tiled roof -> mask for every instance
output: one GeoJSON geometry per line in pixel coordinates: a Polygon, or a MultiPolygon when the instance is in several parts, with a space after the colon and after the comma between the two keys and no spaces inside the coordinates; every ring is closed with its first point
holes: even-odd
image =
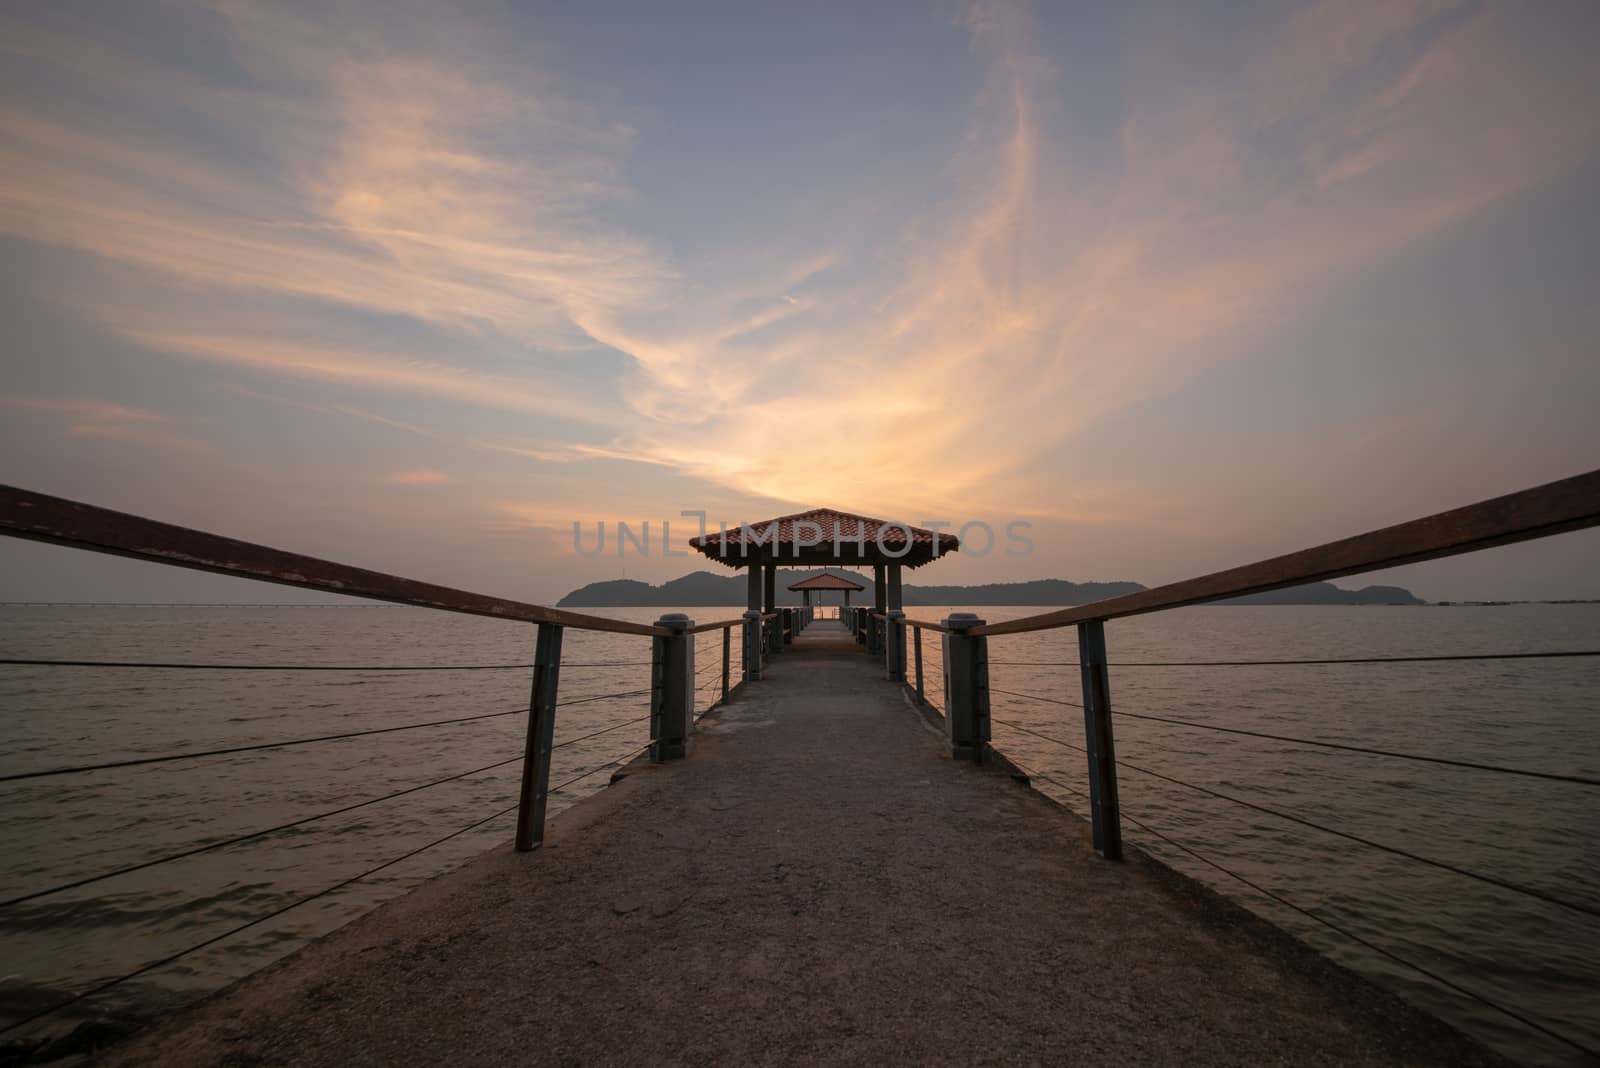
{"type": "MultiPolygon", "coordinates": [[[[934,532],[928,529],[823,508],[749,524],[727,530],[727,542],[730,548],[746,540],[752,545],[772,545],[771,527],[777,526],[777,543],[790,547],[801,530],[798,524],[810,523],[802,532],[809,540],[829,545],[836,540],[849,545],[863,540],[867,545],[875,545],[880,531],[885,546],[903,546],[906,542],[906,529],[910,530],[912,544],[933,546],[934,532]]],[[[702,537],[690,538],[689,545],[700,550],[720,551],[721,532],[709,532],[702,537]]],[[[953,552],[959,548],[959,540],[955,534],[939,532],[938,553],[953,552]]]]}
{"type": "Polygon", "coordinates": [[[814,577],[791,584],[787,588],[792,591],[811,590],[852,590],[859,591],[866,588],[864,584],[839,576],[830,573],[814,577]]]}

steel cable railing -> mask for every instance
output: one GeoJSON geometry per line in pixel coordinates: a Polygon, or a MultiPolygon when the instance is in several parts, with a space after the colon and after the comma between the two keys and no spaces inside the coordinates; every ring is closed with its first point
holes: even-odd
{"type": "MultiPolygon", "coordinates": [[[[1267,732],[1145,713],[1131,712],[1121,709],[1112,709],[1115,717],[1165,723],[1183,727],[1361,754],[1545,780],[1600,787],[1600,778],[1584,775],[1550,772],[1393,750],[1267,732]]],[[[1082,703],[990,687],[990,693],[998,693],[1081,709],[1082,703]]]]}
{"type": "MultiPolygon", "coordinates": [[[[1573,914],[1600,919],[1600,907],[1576,897],[1509,880],[1407,849],[1177,777],[1118,756],[1115,765],[1197,793],[1425,867],[1448,873],[1573,914]]],[[[1600,786],[1600,778],[1578,771],[1563,773],[1306,737],[1166,715],[1108,707],[1110,718],[1164,724],[1185,730],[1206,731],[1273,742],[1579,786],[1600,786]]],[[[1187,854],[1266,897],[1383,958],[1565,1046],[1593,1057],[1597,1053],[1559,1030],[1473,990],[1290,901],[1128,814],[1113,792],[1113,818],[1126,818],[1131,825],[1187,854]]],[[[1194,660],[1104,661],[1098,671],[1129,669],[1208,668],[1267,668],[1350,665],[1373,666],[1491,662],[1566,661],[1600,656],[1600,649],[1565,649],[1528,652],[1194,660]]],[[[1090,668],[1081,661],[985,660],[987,666],[1084,671],[1087,686],[1090,668]]],[[[1019,722],[991,716],[990,722],[1089,756],[1091,750],[1019,722]]],[[[997,687],[988,679],[987,692],[1060,707],[1082,709],[1084,702],[997,687]]],[[[1035,776],[1087,801],[1091,794],[1045,774],[1035,776]]],[[[1095,680],[1101,691],[1094,700],[1101,706],[1108,705],[1101,680],[1095,680]]],[[[1095,812],[1097,846],[1101,814],[1095,812]]]]}
{"type": "Polygon", "coordinates": [[[1496,773],[1600,787],[1600,778],[1571,774],[1556,773],[1398,751],[1272,733],[1148,714],[1113,709],[1114,716],[1164,723],[1180,726],[1309,746],[1496,773]]]}
{"type": "MultiPolygon", "coordinates": [[[[154,971],[309,903],[337,892],[391,867],[485,825],[516,810],[518,805],[512,804],[470,824],[323,889],[302,897],[169,955],[147,963],[130,972],[81,992],[1,1028],[0,1035],[4,1035],[94,997],[124,983],[154,971]]],[[[586,778],[638,756],[650,747],[647,745],[568,779],[549,791],[551,795],[586,778]]]]}
{"type": "MultiPolygon", "coordinates": [[[[1596,1051],[1541,1023],[1490,999],[1333,922],[1232,870],[1188,845],[1165,834],[1123,810],[1122,817],[1144,832],[1246,886],[1264,897],[1393,962],[1588,1056],[1597,1056],[1596,1051]]],[[[1029,778],[1047,782],[1084,800],[1089,800],[1089,793],[1054,777],[1023,768],[1029,778]]]]}
{"type": "Polygon", "coordinates": [[[476,715],[273,742],[268,742],[99,763],[59,767],[38,771],[0,775],[0,784],[63,775],[158,764],[242,753],[292,747],[309,744],[498,718],[527,712],[526,706],[476,715]]]}
{"type": "Polygon", "coordinates": [[[1588,1057],[1600,1057],[1600,1051],[1590,1048],[1554,1029],[1443,976],[1437,972],[1398,954],[1328,919],[1237,873],[1186,845],[1153,828],[1124,810],[1122,816],[1141,830],[1176,848],[1282,906],[1375,953],[1440,985],[1522,1024],[1588,1057]]]}
{"type": "MultiPolygon", "coordinates": [[[[1568,900],[1541,890],[1505,880],[1371,839],[1180,779],[1135,764],[1119,757],[1116,762],[1118,768],[1125,768],[1292,823],[1345,839],[1370,848],[1442,870],[1586,915],[1600,917],[1600,908],[1568,900]]],[[[1083,752],[1083,748],[1008,721],[995,721],[1065,747],[1083,752]]]]}
{"type": "Polygon", "coordinates": [[[1012,691],[990,686],[990,692],[1004,694],[1021,698],[1039,701],[1045,703],[1077,708],[1082,708],[1081,704],[1068,700],[1048,697],[1041,695],[1012,691]]]}
{"type": "MultiPolygon", "coordinates": [[[[453,665],[332,665],[175,662],[0,658],[0,665],[17,666],[183,670],[267,671],[408,672],[504,670],[529,670],[534,666],[530,663],[453,665]]],[[[650,666],[651,662],[616,661],[612,662],[564,663],[563,668],[604,668],[650,666]]]]}
{"type": "MultiPolygon", "coordinates": [[[[119,868],[0,901],[1,909],[213,851],[275,834],[496,769],[523,760],[521,754],[511,758],[294,820],[119,868]]],[[[647,720],[647,715],[561,742],[551,747],[552,751],[647,720]]]]}
{"type": "MultiPolygon", "coordinates": [[[[392,733],[431,727],[451,725],[526,713],[526,705],[503,711],[415,723],[273,742],[269,742],[91,764],[70,766],[27,772],[0,775],[0,784],[76,773],[150,765],[248,752],[286,748],[309,744],[392,733]]],[[[558,703],[557,708],[645,695],[652,692],[647,688],[608,694],[588,696],[558,703]]]]}
{"type": "Polygon", "coordinates": [[[650,694],[653,690],[646,688],[607,694],[586,696],[565,701],[558,701],[553,707],[558,709],[603,701],[642,696],[650,694]]]}
{"type": "MultiPolygon", "coordinates": [[[[216,739],[201,749],[113,759],[102,757],[74,765],[0,775],[0,785],[164,763],[196,768],[195,760],[461,724],[526,713],[528,730],[519,755],[344,804],[279,824],[183,847],[171,853],[13,896],[0,909],[88,887],[122,876],[233,847],[474,776],[487,775],[520,761],[523,773],[516,804],[335,885],[79,995],[3,1029],[5,1034],[34,1020],[340,888],[510,812],[518,812],[514,847],[524,852],[542,842],[547,799],[586,778],[652,749],[654,741],[549,787],[549,753],[646,722],[652,716],[639,716],[596,729],[593,716],[576,736],[552,743],[556,710],[645,697],[662,688],[671,693],[681,683],[684,660],[681,628],[639,623],[482,595],[296,554],[8,487],[0,487],[0,534],[222,574],[472,616],[538,626],[532,662],[415,663],[318,663],[207,662],[190,659],[62,657],[15,655],[0,658],[0,666],[47,672],[62,669],[161,672],[352,673],[358,678],[369,673],[463,673],[531,671],[532,701],[495,711],[274,740],[216,739]],[[593,657],[562,660],[563,634],[570,630],[648,637],[658,642],[648,659],[607,658],[610,649],[596,649],[593,657]],[[562,669],[634,669],[654,667],[643,686],[612,692],[602,678],[564,694],[560,685],[562,669]]],[[[680,730],[668,710],[662,730],[680,730]]]]}
{"type": "MultiPolygon", "coordinates": [[[[1311,666],[1324,665],[1363,665],[1393,663],[1418,663],[1452,661],[1484,661],[1600,657],[1600,650],[1562,650],[1518,653],[1457,654],[1363,657],[1194,661],[1122,662],[1107,663],[1108,669],[1186,667],[1311,666]]],[[[1019,666],[1081,668],[1080,661],[1015,661],[989,660],[992,666],[1019,666]]]]}

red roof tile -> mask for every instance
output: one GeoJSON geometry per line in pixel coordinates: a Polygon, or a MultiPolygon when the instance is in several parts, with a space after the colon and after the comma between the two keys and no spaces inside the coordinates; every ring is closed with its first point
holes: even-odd
{"type": "Polygon", "coordinates": [[[786,588],[792,591],[809,590],[851,590],[860,591],[866,588],[864,584],[839,576],[830,573],[814,577],[791,584],[786,588]]]}
{"type": "MultiPolygon", "coordinates": [[[[830,543],[836,539],[850,544],[861,540],[874,545],[882,529],[884,545],[905,545],[907,528],[913,543],[933,545],[934,532],[928,529],[822,508],[805,512],[730,528],[727,532],[727,540],[730,546],[748,539],[752,545],[771,543],[771,527],[777,526],[779,543],[792,545],[801,523],[815,524],[815,531],[808,526],[806,535],[822,543],[830,543]]],[[[721,534],[708,532],[704,537],[691,538],[688,544],[698,549],[720,545],[721,534]]],[[[940,553],[957,551],[960,541],[953,533],[939,532],[940,553]]]]}

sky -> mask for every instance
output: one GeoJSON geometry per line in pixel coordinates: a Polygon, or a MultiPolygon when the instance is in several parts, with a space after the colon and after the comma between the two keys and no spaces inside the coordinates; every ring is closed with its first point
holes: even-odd
{"type": "MultiPolygon", "coordinates": [[[[1600,6],[1361,0],[1324,4],[566,4],[65,2],[0,4],[0,481],[313,555],[503,596],[547,602],[593,579],[671,579],[698,565],[660,552],[663,520],[678,547],[698,529],[688,510],[733,524],[824,506],[906,521],[1026,523],[1031,553],[957,553],[910,581],[1180,580],[1600,467],[1600,109],[1594,108],[1600,6]],[[651,555],[615,552],[617,522],[652,525],[651,555]]],[[[293,600],[288,591],[7,540],[0,543],[0,600],[293,600]]],[[[1400,582],[1428,599],[1600,597],[1600,533],[1587,532],[1346,581],[1400,582]]]]}

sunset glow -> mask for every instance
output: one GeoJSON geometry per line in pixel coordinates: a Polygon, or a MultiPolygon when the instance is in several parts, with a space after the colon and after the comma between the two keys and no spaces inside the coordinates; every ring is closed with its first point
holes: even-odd
{"type": "MultiPolygon", "coordinates": [[[[1577,473],[1600,457],[1597,167],[1600,141],[1593,72],[1600,20],[1591,6],[1371,2],[1294,6],[1259,15],[997,4],[793,6],[740,17],[675,9],[217,2],[161,5],[11,5],[0,18],[0,247],[5,250],[4,481],[302,551],[507,595],[549,599],[625,565],[572,553],[573,522],[674,520],[687,508],[736,523],[821,505],[910,521],[1032,522],[1035,555],[942,563],[940,581],[1175,579],[1577,473]]],[[[1434,596],[1600,596],[1595,538],[1587,536],[1414,572],[1417,591],[1434,596]]],[[[25,596],[82,595],[38,546],[5,545],[4,566],[25,596]]],[[[630,578],[671,579],[693,565],[662,558],[625,562],[630,578]]]]}

